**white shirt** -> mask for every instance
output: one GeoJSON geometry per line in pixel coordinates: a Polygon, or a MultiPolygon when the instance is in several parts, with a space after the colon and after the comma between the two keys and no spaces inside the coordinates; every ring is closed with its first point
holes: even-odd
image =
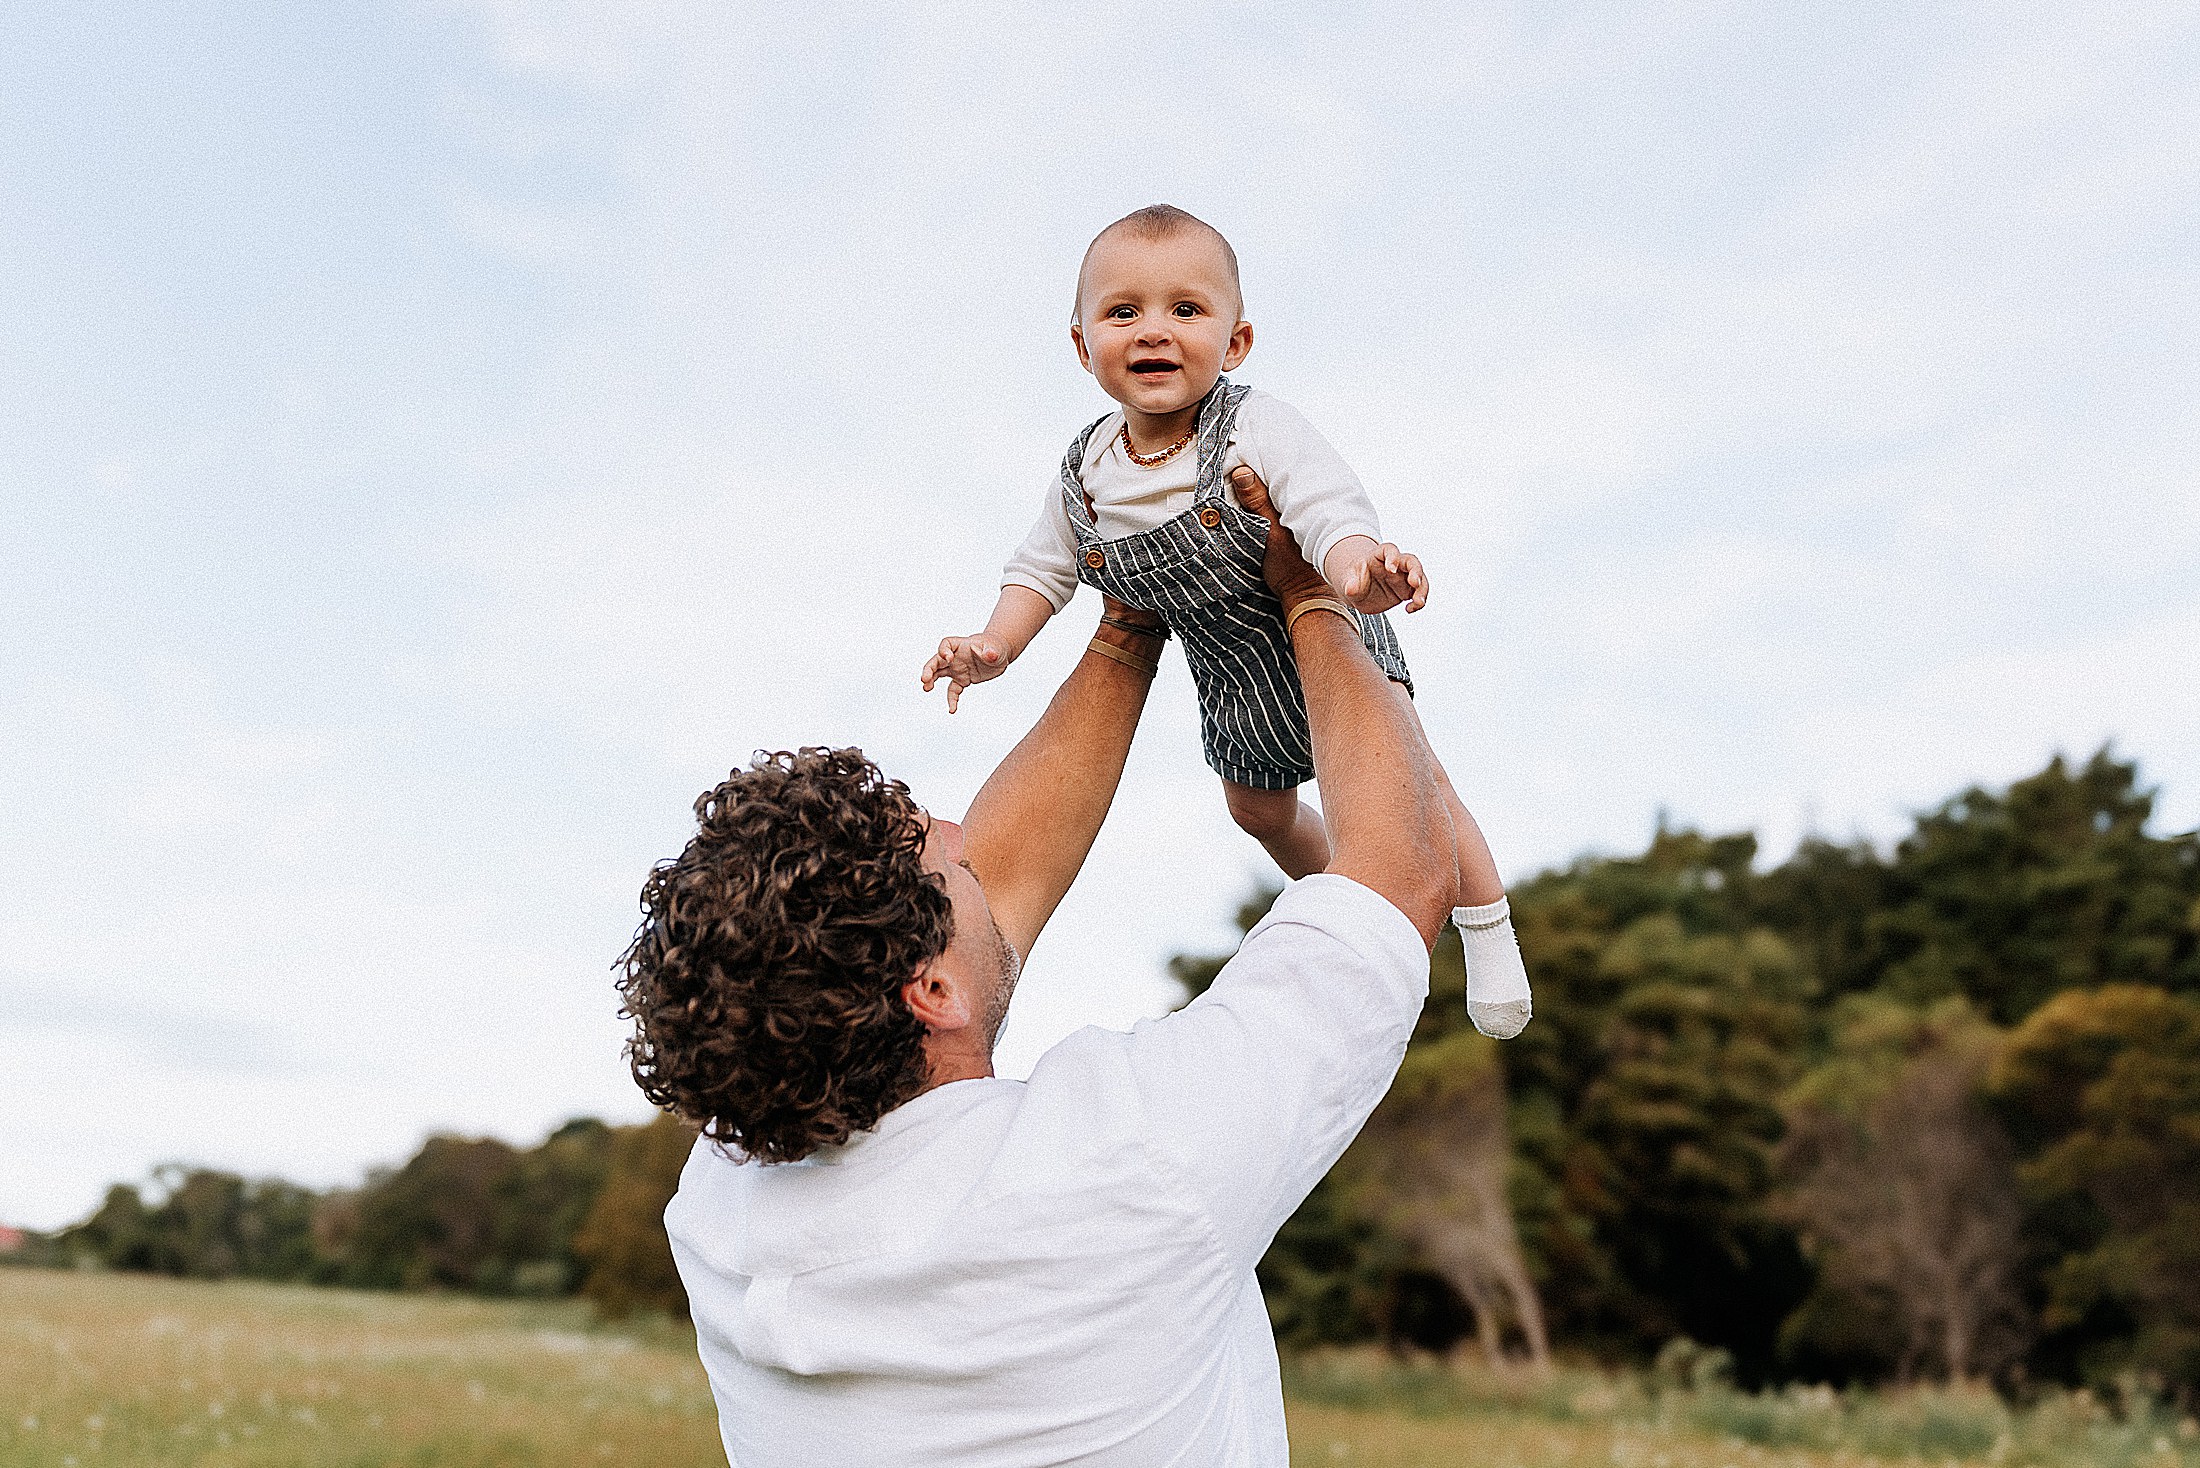
{"type": "Polygon", "coordinates": [[[1277,1357],[1254,1267],[1278,1228],[1346,1147],[1391,1082],[1426,994],[1428,953],[1410,922],[1382,897],[1342,876],[1316,875],[1290,886],[1207,993],[1181,1011],[1123,1033],[1086,1028],[1050,1049],[1026,1081],[960,1080],[919,1095],[846,1144],[793,1164],[757,1165],[699,1141],[665,1216],[733,1468],[1028,1468],[1069,1463],[1089,1468],[1283,1468],[1288,1460],[1277,1357]]]}
{"type": "MultiPolygon", "coordinates": [[[[1318,569],[1337,542],[1358,533],[1381,541],[1376,513],[1358,477],[1302,414],[1256,388],[1241,401],[1223,468],[1225,475],[1240,464],[1250,465],[1266,484],[1280,520],[1295,536],[1303,555],[1318,569]]],[[[1161,465],[1146,468],[1130,461],[1121,443],[1122,413],[1116,412],[1101,423],[1087,442],[1081,471],[1084,488],[1094,501],[1095,526],[1103,539],[1115,539],[1157,528],[1192,505],[1196,488],[1196,443],[1161,465]]],[[[1049,477],[1043,513],[1004,569],[1002,585],[1023,585],[1044,595],[1057,612],[1067,605],[1077,587],[1077,544],[1056,474],[1049,477]]]]}

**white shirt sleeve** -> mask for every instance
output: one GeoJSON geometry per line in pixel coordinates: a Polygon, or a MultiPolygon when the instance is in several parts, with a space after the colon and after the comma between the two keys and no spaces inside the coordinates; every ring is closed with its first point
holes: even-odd
{"type": "Polygon", "coordinates": [[[1182,1011],[1137,1026],[1128,1045],[1151,1142],[1170,1159],[1214,1223],[1232,1262],[1251,1268],[1283,1222],[1339,1157],[1389,1087],[1426,999],[1429,953],[1411,922],[1381,895],[1343,876],[1319,874],[1294,883],[1249,935],[1210,989],[1182,1011]]]}
{"type": "Polygon", "coordinates": [[[1057,613],[1069,603],[1079,584],[1075,567],[1076,539],[1064,505],[1059,478],[1050,475],[1044,511],[1029,533],[1003,569],[1001,585],[1022,585],[1045,596],[1057,613]]]}
{"type": "Polygon", "coordinates": [[[1303,554],[1318,571],[1337,542],[1357,533],[1381,541],[1377,513],[1357,475],[1299,411],[1260,390],[1253,390],[1240,407],[1236,445],[1240,457],[1264,480],[1282,523],[1293,532],[1303,554]]]}

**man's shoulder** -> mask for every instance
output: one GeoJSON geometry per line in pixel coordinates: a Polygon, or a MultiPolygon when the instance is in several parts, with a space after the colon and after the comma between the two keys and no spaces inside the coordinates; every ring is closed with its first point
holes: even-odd
{"type": "Polygon", "coordinates": [[[1243,1023],[1288,1033],[1318,1049],[1343,1038],[1410,1026],[1427,995],[1428,951],[1413,923],[1382,895],[1346,877],[1318,874],[1292,883],[1248,933],[1209,989],[1182,1010],[1140,1025],[1133,1042],[1145,1031],[1184,1027],[1178,1040],[1159,1043],[1162,1053],[1181,1049],[1179,1041],[1202,1053],[1211,1041],[1233,1046],[1229,1031],[1243,1023]],[[1216,1011],[1236,1017],[1218,1027],[1216,1011]]]}
{"type": "Polygon", "coordinates": [[[1350,878],[1317,873],[1292,884],[1247,935],[1208,991],[1185,1012],[1204,1003],[1242,1014],[1290,1015],[1286,1028],[1319,1016],[1314,1032],[1303,1037],[1316,1043],[1412,1023],[1427,995],[1428,949],[1410,920],[1384,897],[1350,878]]]}
{"type": "Polygon", "coordinates": [[[1370,958],[1415,965],[1425,962],[1426,948],[1411,920],[1387,898],[1347,876],[1318,872],[1291,884],[1247,935],[1246,943],[1275,927],[1291,927],[1319,932],[1370,958]]]}

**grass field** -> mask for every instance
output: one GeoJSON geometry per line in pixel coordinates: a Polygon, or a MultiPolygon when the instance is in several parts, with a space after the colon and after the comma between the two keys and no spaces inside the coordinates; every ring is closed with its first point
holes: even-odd
{"type": "Polygon", "coordinates": [[[211,1285],[127,1275],[84,1275],[13,1270],[0,1272],[0,1463],[12,1468],[91,1468],[95,1465],[473,1468],[595,1464],[723,1465],[706,1384],[686,1338],[668,1331],[659,1339],[592,1329],[582,1308],[239,1284],[211,1285]]]}
{"type": "MultiPolygon", "coordinates": [[[[564,1468],[609,1463],[691,1468],[723,1467],[710,1398],[686,1331],[662,1323],[624,1329],[596,1325],[579,1305],[353,1293],[243,1284],[212,1285],[145,1277],[0,1270],[0,1466],[18,1468],[171,1465],[181,1468],[564,1468]]],[[[1346,1358],[1294,1372],[1293,1464],[1385,1468],[1856,1468],[1902,1462],[2126,1468],[2200,1468],[2191,1423],[2130,1419],[2067,1403],[2054,1420],[2013,1417],[1990,1400],[1912,1398],[1858,1407],[1807,1394],[1774,1399],[1697,1394],[1661,1403],[1586,1375],[1523,1389],[1434,1368],[1408,1373],[1365,1358],[1346,1358]]]]}

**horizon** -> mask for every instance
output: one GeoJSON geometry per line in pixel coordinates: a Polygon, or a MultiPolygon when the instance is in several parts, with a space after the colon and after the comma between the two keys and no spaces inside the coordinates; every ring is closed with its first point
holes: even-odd
{"type": "MultiPolygon", "coordinates": [[[[416,1155],[431,1137],[446,1136],[468,1141],[493,1140],[521,1152],[540,1146],[565,1129],[578,1124],[641,1125],[647,1118],[622,1122],[591,1114],[575,1114],[550,1122],[537,1133],[520,1137],[458,1126],[423,1133],[406,1155],[416,1155]]],[[[161,1197],[159,1173],[168,1170],[234,1171],[217,1165],[178,1158],[156,1162],[139,1177],[112,1179],[107,1187],[132,1186],[149,1202],[161,1197]]],[[[2152,802],[2160,796],[2160,787],[2145,782],[2145,766],[2138,756],[2105,746],[2082,759],[2060,750],[2035,775],[2059,765],[2081,770],[2091,758],[2120,758],[2134,765],[2140,777],[2137,792],[2152,802]]],[[[377,1174],[404,1166],[404,1157],[368,1162],[354,1182],[336,1182],[310,1190],[323,1196],[369,1186],[377,1174]]],[[[1561,875],[1585,863],[1632,859],[1637,853],[1585,852],[1531,874],[1526,880],[1561,875]]],[[[1692,834],[1714,840],[1741,835],[1755,836],[1756,832],[1704,830],[1689,824],[1669,824],[1663,811],[1650,840],[1692,834]]],[[[0,1237],[10,1231],[49,1238],[83,1222],[96,1210],[96,1203],[82,1215],[45,1228],[32,1228],[0,1219],[0,1237]]],[[[1912,813],[1920,819],[1986,786],[1971,781],[1935,804],[1912,813]]],[[[1901,835],[1882,843],[1861,836],[1841,845],[1867,845],[1881,860],[1892,860],[1901,835]]],[[[1778,862],[1767,863],[1761,842],[1749,865],[1752,872],[1769,873],[1793,858],[1801,841],[1778,862]]],[[[241,1174],[247,1182],[295,1182],[279,1174],[241,1174]]],[[[2153,832],[2155,817],[2149,816],[2149,833],[2159,840],[2198,834],[2194,831],[2153,832]]],[[[1241,896],[1240,902],[1257,894],[1257,888],[1241,896]]],[[[0,1253],[7,1248],[4,1236],[0,1238],[0,1253]]],[[[1819,839],[1806,832],[1801,840],[1819,839]]]]}

